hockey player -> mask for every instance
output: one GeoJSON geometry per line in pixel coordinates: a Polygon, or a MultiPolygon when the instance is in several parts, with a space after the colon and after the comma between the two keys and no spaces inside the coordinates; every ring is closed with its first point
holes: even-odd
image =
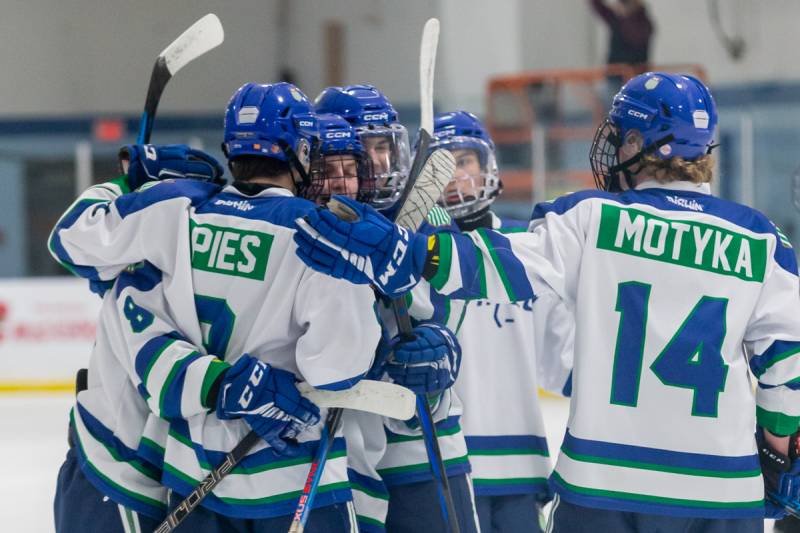
{"type": "MultiPolygon", "coordinates": [[[[478,514],[482,533],[508,533],[538,531],[540,506],[551,498],[546,481],[551,469],[543,419],[538,399],[539,384],[558,393],[562,393],[569,376],[572,342],[572,319],[558,299],[548,294],[537,298],[511,304],[496,303],[482,299],[470,303],[462,320],[457,335],[465,355],[455,389],[464,406],[462,422],[469,453],[478,514]]],[[[486,228],[505,234],[526,231],[527,222],[499,218],[491,209],[491,204],[501,191],[493,142],[476,116],[463,110],[436,115],[431,150],[446,149],[452,152],[456,161],[456,173],[445,189],[440,201],[463,232],[476,231],[479,239],[487,239],[486,228]]]]}
{"type": "Polygon", "coordinates": [[[800,300],[796,259],[789,243],[761,212],[710,195],[712,141],[717,121],[716,107],[707,88],[694,77],[648,72],[629,81],[615,98],[608,119],[599,127],[591,151],[592,167],[601,190],[575,193],[535,207],[529,233],[504,235],[488,231],[486,241],[466,235],[420,236],[401,230],[367,207],[342,198],[359,216],[357,223],[346,223],[321,210],[298,222],[299,253],[316,268],[359,283],[368,281],[390,296],[420,277],[453,298],[487,297],[494,300],[515,301],[553,292],[574,311],[576,324],[572,402],[567,431],[551,481],[556,493],[549,529],[555,532],[633,531],[762,532],[765,486],[769,500],[797,504],[798,462],[794,459],[800,404],[793,382],[800,378],[800,300]],[[759,382],[753,399],[748,367],[759,382]]]}
{"type": "MultiPolygon", "coordinates": [[[[104,462],[103,450],[94,445],[93,436],[84,434],[82,440],[78,440],[76,423],[71,421],[69,431],[69,451],[59,473],[54,507],[55,531],[101,531],[105,532],[152,531],[163,518],[166,507],[166,490],[160,484],[160,473],[157,468],[137,458],[135,452],[142,434],[148,411],[143,399],[132,386],[119,388],[115,394],[109,394],[105,404],[94,401],[97,391],[81,395],[71,413],[71,418],[107,419],[109,413],[123,406],[126,417],[125,424],[114,424],[114,436],[104,435],[118,455],[115,463],[104,462]]],[[[120,152],[121,175],[112,181],[90,187],[73,203],[59,222],[57,226],[73,224],[77,219],[102,213],[111,201],[122,195],[148,186],[162,178],[176,179],[187,178],[218,185],[198,185],[212,191],[220,190],[223,169],[212,156],[184,145],[152,146],[125,146],[120,152]]],[[[50,248],[55,257],[74,273],[89,278],[92,290],[108,300],[114,300],[114,294],[109,290],[114,280],[99,281],[96,269],[71,265],[71,261],[55,233],[50,238],[50,248]]],[[[113,360],[108,352],[102,353],[108,339],[101,332],[91,360],[92,387],[96,387],[99,367],[113,360]]]]}
{"type": "MultiPolygon", "coordinates": [[[[355,127],[374,170],[375,186],[361,193],[362,200],[389,216],[398,208],[397,202],[407,182],[410,165],[409,143],[406,128],[399,123],[396,111],[387,98],[375,87],[368,85],[354,85],[343,88],[329,86],[314,100],[317,113],[335,113],[343,117],[355,127]]],[[[461,402],[449,387],[454,381],[460,366],[460,356],[443,366],[446,361],[437,361],[433,351],[426,360],[418,355],[405,361],[396,353],[384,369],[395,382],[409,387],[419,393],[430,393],[433,399],[438,438],[462,532],[474,531],[477,527],[466,446],[460,424],[461,402]]],[[[389,492],[389,503],[385,526],[390,533],[413,532],[423,530],[445,530],[437,493],[437,485],[432,475],[421,431],[415,424],[386,420],[387,450],[376,467],[389,492]]],[[[462,309],[459,305],[453,310],[446,299],[431,291],[427,284],[420,284],[409,296],[409,312],[415,324],[422,326],[422,340],[443,346],[452,341],[450,330],[456,330],[462,309]]],[[[389,301],[382,298],[377,307],[385,330],[383,335],[387,349],[398,329],[389,301]]],[[[441,208],[435,207],[428,216],[429,224],[424,224],[420,231],[431,232],[434,224],[444,230],[450,218],[441,208]]],[[[381,361],[387,357],[390,350],[384,350],[378,357],[378,366],[373,371],[382,374],[381,361]]]]}
{"type": "MultiPolygon", "coordinates": [[[[97,363],[97,377],[80,396],[75,421],[85,464],[93,459],[103,464],[96,477],[113,489],[126,481],[125,472],[141,464],[160,467],[159,482],[173,490],[175,500],[188,493],[249,430],[256,430],[264,439],[186,521],[196,531],[226,531],[246,526],[260,532],[287,528],[317,443],[319,427],[312,427],[319,418],[318,408],[300,396],[294,385],[297,375],[317,387],[336,389],[351,386],[368,370],[380,332],[374,317],[372,291],[332,282],[302,266],[291,253],[291,219],[312,209],[314,204],[293,196],[309,189],[310,149],[316,138],[315,118],[307,98],[292,84],[246,85],[234,95],[226,113],[225,149],[235,181],[222,191],[183,182],[161,183],[135,195],[124,195],[93,210],[62,219],[54,232],[59,259],[96,280],[110,280],[119,275],[111,301],[105,303],[95,356],[115,355],[97,363]],[[105,406],[102,400],[130,388],[137,392],[149,411],[138,446],[117,448],[113,433],[130,422],[131,404],[105,406]],[[134,268],[124,272],[125,265],[142,261],[134,268]]],[[[352,524],[343,439],[336,439],[323,476],[308,531],[350,531],[352,524]]]]}

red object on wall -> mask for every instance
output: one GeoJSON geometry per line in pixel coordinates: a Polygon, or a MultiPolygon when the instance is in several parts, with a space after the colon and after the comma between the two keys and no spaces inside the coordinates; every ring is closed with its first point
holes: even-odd
{"type": "Polygon", "coordinates": [[[103,142],[118,142],[122,140],[126,133],[126,126],[124,120],[120,119],[106,118],[101,119],[96,119],[93,124],[93,135],[96,141],[103,142]]]}

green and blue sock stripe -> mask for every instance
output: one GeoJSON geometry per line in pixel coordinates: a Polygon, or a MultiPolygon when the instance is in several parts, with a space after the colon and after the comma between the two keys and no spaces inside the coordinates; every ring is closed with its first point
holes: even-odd
{"type": "Polygon", "coordinates": [[[723,456],[675,451],[577,438],[567,431],[561,448],[561,452],[575,461],[695,476],[723,478],[745,478],[762,476],[758,455],[734,456],[723,456]]]}
{"type": "Polygon", "coordinates": [[[566,501],[575,505],[619,511],[685,517],[714,519],[719,518],[756,518],[763,517],[763,500],[735,502],[726,502],[704,501],[692,499],[671,498],[626,492],[584,487],[566,482],[555,470],[549,480],[556,494],[566,501]]]}

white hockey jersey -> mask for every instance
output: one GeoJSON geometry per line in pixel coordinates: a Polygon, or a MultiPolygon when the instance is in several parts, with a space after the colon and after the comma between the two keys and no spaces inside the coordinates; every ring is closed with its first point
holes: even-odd
{"type": "MultiPolygon", "coordinates": [[[[148,405],[150,413],[135,455],[162,469],[161,483],[181,494],[187,494],[250,429],[242,420],[219,421],[207,401],[208,391],[220,372],[246,353],[293,373],[318,388],[344,389],[359,379],[370,366],[380,330],[374,315],[372,291],[364,286],[357,291],[306,269],[293,253],[291,221],[315,206],[279,188],[270,188],[254,196],[245,196],[231,186],[220,192],[201,182],[163,182],[137,195],[127,195],[62,220],[51,238],[57,257],[74,268],[96,268],[95,280],[119,278],[113,290],[115,310],[104,313],[99,335],[109,344],[101,349],[101,337],[95,355],[114,354],[117,359],[98,365],[98,377],[78,399],[78,432],[81,440],[97,441],[101,447],[108,447],[101,436],[129,423],[116,415],[130,403],[125,396],[112,403],[89,400],[98,395],[108,396],[107,384],[131,381],[148,405]],[[100,425],[80,431],[83,411],[87,411],[100,425]],[[145,259],[131,271],[118,274],[124,265],[145,259]]],[[[257,518],[291,514],[305,479],[319,436],[319,426],[299,437],[304,454],[290,459],[276,454],[264,442],[255,448],[203,503],[208,508],[229,516],[257,518]]],[[[337,438],[322,478],[317,506],[350,500],[344,439],[337,438]]],[[[118,467],[119,457],[97,455],[109,472],[118,467]]],[[[130,480],[110,478],[118,486],[130,480]]],[[[137,479],[126,490],[135,490],[137,479]]]]}
{"type": "Polygon", "coordinates": [[[487,231],[487,238],[447,234],[438,240],[439,266],[430,281],[439,291],[457,298],[487,298],[494,301],[516,301],[551,292],[563,299],[576,316],[573,390],[568,429],[552,478],[553,486],[563,499],[582,506],[649,513],[712,518],[763,517],[763,486],[754,437],[756,423],[781,436],[796,431],[800,420],[800,392],[795,384],[800,378],[800,302],[796,258],[790,244],[766,217],[753,209],[710,196],[708,185],[648,182],[622,194],[585,190],[536,207],[530,233],[504,235],[487,231]],[[754,399],[747,366],[759,381],[754,399]]]}
{"type": "MultiPolygon", "coordinates": [[[[462,350],[462,365],[455,389],[463,405],[462,423],[468,449],[474,488],[476,496],[488,496],[533,493],[543,499],[549,494],[547,480],[552,469],[538,394],[539,385],[562,394],[571,369],[573,330],[572,316],[560,300],[551,294],[546,294],[536,300],[530,299],[514,303],[496,303],[482,299],[469,303],[457,334],[462,350]]],[[[525,232],[528,225],[504,221],[492,213],[492,228],[502,233],[525,232]]],[[[480,229],[476,232],[485,240],[485,231],[480,229]]]]}

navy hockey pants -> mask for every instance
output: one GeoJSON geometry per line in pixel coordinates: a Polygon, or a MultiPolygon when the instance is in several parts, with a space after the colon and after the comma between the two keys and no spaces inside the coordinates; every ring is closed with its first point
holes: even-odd
{"type": "MultiPolygon", "coordinates": [[[[449,531],[442,517],[436,483],[433,480],[389,487],[389,505],[386,523],[387,533],[436,533],[449,531]]],[[[447,477],[458,517],[458,521],[461,533],[478,533],[471,481],[466,474],[447,477]]]]}
{"type": "Polygon", "coordinates": [[[476,496],[476,504],[481,533],[541,533],[540,516],[540,505],[535,494],[516,494],[512,495],[476,496]]]}
{"type": "MultiPolygon", "coordinates": [[[[248,519],[227,517],[213,512],[203,507],[199,506],[192,511],[176,530],[176,533],[184,532],[191,533],[272,533],[288,531],[293,515],[262,519],[248,519]]],[[[351,533],[355,525],[355,513],[351,502],[346,502],[313,509],[310,513],[304,532],[309,533],[351,533]]],[[[184,499],[175,493],[170,497],[170,509],[176,506],[184,499]]]]}
{"type": "Polygon", "coordinates": [[[57,533],[149,533],[155,529],[161,521],[133,511],[115,503],[96,489],[83,474],[74,448],[70,447],[64,462],[59,470],[54,505],[55,529],[57,533]]]}
{"type": "Polygon", "coordinates": [[[712,519],[677,517],[590,508],[564,502],[558,495],[554,498],[546,533],[595,533],[599,532],[630,533],[650,532],[657,533],[763,533],[764,521],[760,518],[734,519],[712,519]]]}

